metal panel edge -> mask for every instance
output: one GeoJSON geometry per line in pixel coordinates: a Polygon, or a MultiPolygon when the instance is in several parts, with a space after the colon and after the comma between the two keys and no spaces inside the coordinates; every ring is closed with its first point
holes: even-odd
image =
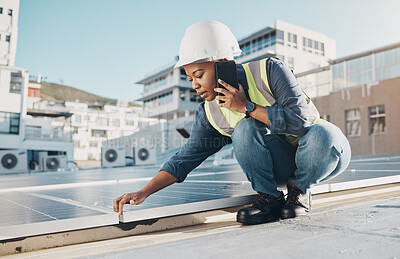
{"type": "Polygon", "coordinates": [[[239,206],[249,204],[255,201],[258,196],[257,194],[252,194],[250,195],[238,196],[234,197],[219,199],[183,204],[161,207],[154,208],[141,210],[137,211],[131,211],[125,212],[119,216],[119,221],[122,223],[158,218],[187,214],[205,211],[225,208],[239,206]]]}
{"type": "Polygon", "coordinates": [[[114,214],[107,214],[103,215],[84,217],[61,220],[58,220],[42,222],[10,226],[4,227],[0,227],[0,243],[4,242],[4,240],[14,239],[18,238],[54,233],[84,229],[110,225],[114,224],[118,224],[118,217],[114,214]]]}

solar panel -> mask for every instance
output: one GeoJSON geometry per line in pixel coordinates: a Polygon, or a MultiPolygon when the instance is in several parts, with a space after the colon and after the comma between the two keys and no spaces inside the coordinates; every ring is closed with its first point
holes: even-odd
{"type": "MultiPolygon", "coordinates": [[[[85,221],[90,217],[87,226],[93,226],[93,221],[102,224],[101,220],[97,221],[93,218],[106,219],[103,224],[110,224],[109,217],[102,217],[109,214],[118,224],[118,216],[112,209],[112,200],[124,193],[136,191],[143,187],[158,171],[159,167],[148,166],[146,167],[131,167],[83,170],[76,172],[62,172],[38,173],[0,176],[0,230],[12,231],[10,227],[27,224],[27,229],[32,224],[51,222],[62,222],[66,220],[75,219],[85,221]]],[[[184,183],[173,185],[150,196],[145,202],[138,206],[125,205],[124,217],[119,220],[124,221],[143,219],[149,217],[171,216],[177,213],[188,213],[244,204],[254,198],[254,192],[238,164],[215,167],[211,164],[206,164],[192,172],[184,183]]],[[[354,159],[346,171],[339,176],[321,184],[347,182],[357,180],[396,175],[400,175],[400,156],[377,156],[354,159]]],[[[84,227],[86,222],[80,222],[78,227],[84,227]]]]}

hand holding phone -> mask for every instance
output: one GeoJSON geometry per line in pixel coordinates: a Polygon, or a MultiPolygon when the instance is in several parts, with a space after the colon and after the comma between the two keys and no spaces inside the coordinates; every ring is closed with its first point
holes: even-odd
{"type": "MultiPolygon", "coordinates": [[[[237,72],[236,65],[235,61],[231,60],[227,61],[220,61],[215,63],[215,71],[217,86],[218,87],[226,89],[225,87],[221,85],[218,81],[218,79],[220,79],[239,90],[237,72]]],[[[220,100],[220,104],[225,102],[220,100]]],[[[218,93],[218,95],[222,95],[224,94],[218,93]]]]}

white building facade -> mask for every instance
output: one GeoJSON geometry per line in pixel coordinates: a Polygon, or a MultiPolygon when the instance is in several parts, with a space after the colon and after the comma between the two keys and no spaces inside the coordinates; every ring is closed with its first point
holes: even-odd
{"type": "Polygon", "coordinates": [[[18,26],[19,4],[19,0],[2,0],[0,3],[0,65],[14,66],[15,62],[16,50],[17,46],[18,26]]]}
{"type": "Polygon", "coordinates": [[[150,121],[158,121],[154,119],[141,118],[139,114],[142,108],[124,105],[120,105],[119,103],[102,105],[98,104],[90,104],[74,102],[65,102],[65,106],[72,115],[71,120],[71,129],[74,131],[72,137],[74,145],[74,160],[95,160],[99,161],[101,158],[101,148],[104,142],[108,140],[116,139],[130,135],[138,131],[142,124],[150,121]]]}
{"type": "Polygon", "coordinates": [[[277,19],[274,26],[267,27],[250,35],[238,42],[243,53],[236,59],[240,62],[243,63],[268,57],[277,57],[286,63],[295,73],[299,73],[320,67],[328,65],[330,60],[336,59],[336,41],[327,37],[326,35],[278,20],[277,19]]]}
{"type": "Polygon", "coordinates": [[[0,149],[21,149],[24,138],[25,126],[24,120],[25,121],[26,108],[25,101],[27,92],[29,76],[28,71],[24,69],[5,66],[0,66],[0,149]]]}
{"type": "MultiPolygon", "coordinates": [[[[65,161],[65,168],[69,168],[73,166],[74,160],[74,148],[72,140],[71,115],[65,107],[63,102],[59,102],[52,100],[43,100],[37,97],[28,96],[26,99],[27,106],[25,120],[25,136],[22,146],[28,153],[28,161],[31,165],[31,170],[44,170],[44,168],[39,166],[41,161],[40,154],[44,154],[54,156],[62,156],[65,161]]],[[[29,88],[41,89],[38,85],[40,83],[29,82],[29,88]]]]}

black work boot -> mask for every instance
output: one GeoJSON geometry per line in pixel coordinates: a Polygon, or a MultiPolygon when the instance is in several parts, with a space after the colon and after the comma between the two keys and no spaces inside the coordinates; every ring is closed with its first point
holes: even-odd
{"type": "Polygon", "coordinates": [[[250,207],[244,208],[239,210],[237,214],[237,222],[249,225],[265,223],[273,221],[278,220],[280,215],[281,209],[285,202],[283,193],[281,192],[279,199],[273,196],[263,193],[258,193],[259,195],[257,202],[250,207]]]}
{"type": "Polygon", "coordinates": [[[308,189],[306,193],[304,193],[294,185],[289,182],[287,185],[287,188],[288,192],[286,202],[282,209],[281,214],[281,219],[294,218],[297,216],[303,215],[307,215],[311,208],[311,195],[309,190],[308,189]]]}

